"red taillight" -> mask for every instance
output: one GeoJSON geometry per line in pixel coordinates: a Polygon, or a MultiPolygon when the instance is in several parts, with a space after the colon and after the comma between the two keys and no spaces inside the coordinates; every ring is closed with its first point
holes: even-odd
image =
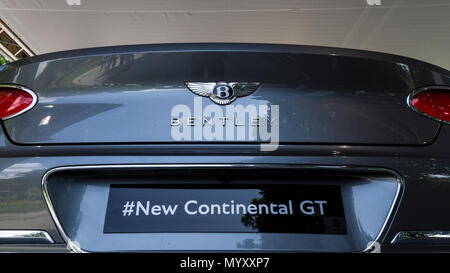
{"type": "Polygon", "coordinates": [[[408,98],[410,106],[415,110],[425,115],[438,120],[446,122],[450,122],[450,88],[437,87],[435,88],[427,88],[422,90],[424,91],[415,92],[408,98]]]}
{"type": "Polygon", "coordinates": [[[20,87],[16,88],[6,87],[0,87],[0,119],[10,118],[26,111],[32,108],[36,102],[36,96],[30,91],[23,89],[20,87]]]}

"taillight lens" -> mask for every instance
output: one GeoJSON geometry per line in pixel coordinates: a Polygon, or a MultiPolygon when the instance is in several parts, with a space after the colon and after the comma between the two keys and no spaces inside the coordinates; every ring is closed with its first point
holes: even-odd
{"type": "Polygon", "coordinates": [[[422,91],[413,93],[409,98],[409,104],[412,108],[421,113],[425,115],[441,121],[450,122],[450,88],[427,88],[422,91]]]}
{"type": "Polygon", "coordinates": [[[0,87],[0,119],[5,119],[10,118],[26,111],[32,108],[36,102],[36,96],[30,91],[26,91],[21,89],[0,87]]]}

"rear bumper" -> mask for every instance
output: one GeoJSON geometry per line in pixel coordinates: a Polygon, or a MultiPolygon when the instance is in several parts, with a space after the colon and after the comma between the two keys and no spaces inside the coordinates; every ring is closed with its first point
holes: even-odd
{"type": "MultiPolygon", "coordinates": [[[[134,164],[141,165],[164,164],[264,164],[275,165],[292,164],[306,166],[343,166],[390,169],[399,174],[404,184],[402,191],[393,209],[391,217],[377,240],[385,251],[450,251],[448,240],[416,240],[405,242],[393,241],[399,232],[412,231],[450,231],[450,220],[447,216],[450,209],[448,198],[450,194],[450,150],[448,142],[450,138],[450,125],[443,125],[437,139],[430,145],[417,147],[399,146],[293,145],[283,145],[275,152],[260,152],[258,145],[215,145],[211,144],[185,145],[122,145],[18,146],[11,144],[2,132],[0,135],[0,144],[2,148],[0,155],[0,179],[2,211],[0,213],[0,230],[39,230],[46,231],[55,243],[46,245],[38,244],[34,245],[4,244],[0,246],[2,251],[60,251],[67,242],[55,223],[48,207],[41,188],[43,176],[51,169],[66,166],[107,165],[123,165],[134,164]]],[[[259,251],[255,249],[248,251],[259,251]]]]}

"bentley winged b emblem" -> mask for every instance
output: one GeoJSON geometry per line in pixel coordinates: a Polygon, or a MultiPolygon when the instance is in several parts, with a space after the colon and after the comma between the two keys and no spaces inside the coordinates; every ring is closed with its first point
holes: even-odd
{"type": "Polygon", "coordinates": [[[211,82],[187,82],[186,85],[189,90],[196,94],[201,96],[208,97],[217,104],[221,105],[225,105],[229,104],[235,100],[239,97],[247,96],[256,91],[260,84],[259,82],[217,82],[219,83],[211,82]]]}

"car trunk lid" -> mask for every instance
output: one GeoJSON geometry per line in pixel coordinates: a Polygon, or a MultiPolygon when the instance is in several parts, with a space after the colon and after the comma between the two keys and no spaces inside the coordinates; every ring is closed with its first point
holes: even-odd
{"type": "Polygon", "coordinates": [[[277,129],[279,143],[410,145],[430,144],[436,134],[439,123],[417,114],[407,107],[406,99],[410,91],[422,85],[450,84],[445,70],[411,59],[369,52],[312,47],[291,46],[213,45],[209,47],[190,45],[171,45],[165,50],[160,46],[106,48],[45,55],[5,66],[0,73],[0,82],[24,85],[37,93],[39,100],[36,107],[21,115],[3,122],[10,139],[17,144],[132,143],[211,142],[258,143],[271,141],[261,134],[262,120],[269,120],[268,132],[274,134],[277,129]],[[256,82],[260,84],[258,89],[250,95],[238,98],[229,105],[218,105],[208,98],[196,95],[187,88],[186,82],[214,83],[223,82],[256,82]],[[230,108],[236,112],[228,118],[227,112],[230,108]]]}

